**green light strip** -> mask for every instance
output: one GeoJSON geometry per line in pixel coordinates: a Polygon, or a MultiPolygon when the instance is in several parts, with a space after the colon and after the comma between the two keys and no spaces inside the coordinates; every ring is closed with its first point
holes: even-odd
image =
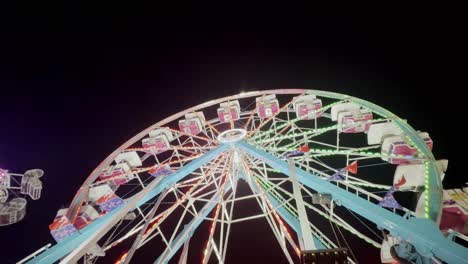
{"type": "Polygon", "coordinates": [[[429,213],[430,209],[429,204],[430,204],[429,195],[430,186],[429,179],[429,163],[427,160],[425,163],[425,191],[426,189],[425,196],[425,216],[428,220],[430,218],[430,214],[429,213]]]}
{"type": "MultiPolygon", "coordinates": [[[[309,156],[313,156],[314,157],[318,155],[311,155],[316,153],[322,156],[344,155],[357,156],[362,156],[387,159],[394,158],[406,159],[405,158],[407,157],[403,155],[397,155],[393,154],[389,155],[376,152],[361,151],[349,150],[324,149],[310,149],[308,153],[310,153],[309,156]]],[[[289,152],[297,150],[298,149],[292,148],[284,148],[278,147],[280,148],[264,148],[269,151],[280,152],[289,152]]]]}

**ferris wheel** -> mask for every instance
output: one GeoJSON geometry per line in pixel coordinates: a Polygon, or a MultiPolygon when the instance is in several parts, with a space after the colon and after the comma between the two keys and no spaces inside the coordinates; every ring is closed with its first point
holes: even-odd
{"type": "Polygon", "coordinates": [[[433,142],[428,133],[414,130],[405,120],[374,104],[351,96],[323,91],[299,89],[278,89],[243,93],[210,101],[190,108],[162,120],[139,133],[110,154],[85,180],[68,208],[61,209],[49,227],[57,244],[26,259],[29,263],[97,263],[112,250],[129,244],[114,263],[129,263],[141,247],[158,244],[161,249],[153,263],[179,262],[225,263],[232,225],[245,224],[255,219],[265,219],[288,263],[324,263],[332,259],[338,263],[358,263],[355,252],[342,233],[360,238],[370,247],[380,248],[380,257],[384,263],[404,262],[413,263],[468,263],[468,249],[454,242],[446,229],[440,230],[439,225],[443,219],[444,196],[441,181],[447,166],[447,160],[436,160],[431,153],[433,142]],[[253,199],[258,205],[258,212],[237,218],[238,203],[253,199]],[[200,258],[193,262],[188,256],[194,243],[203,245],[203,250],[197,253],[200,258]],[[314,222],[318,216],[328,222],[330,231],[314,222]],[[202,225],[209,226],[207,234],[194,233],[202,225]]]}

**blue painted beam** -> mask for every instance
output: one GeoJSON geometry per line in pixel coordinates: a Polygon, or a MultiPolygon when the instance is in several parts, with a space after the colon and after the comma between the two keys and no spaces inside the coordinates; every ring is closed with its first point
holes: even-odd
{"type": "MultiPolygon", "coordinates": [[[[46,264],[53,263],[61,259],[75,249],[87,239],[92,234],[99,230],[108,222],[116,216],[116,214],[126,205],[123,205],[97,219],[74,235],[66,238],[60,242],[45,251],[28,262],[26,263],[37,264],[35,263],[46,264]]],[[[166,176],[142,199],[138,202],[138,206],[145,203],[159,194],[167,188],[185,177],[200,167],[206,164],[226,150],[228,146],[222,145],[209,151],[202,156],[192,161],[183,167],[171,174],[166,176]]]]}
{"type": "MultiPolygon", "coordinates": [[[[414,245],[420,254],[429,258],[432,254],[438,258],[449,263],[468,263],[468,249],[445,238],[433,221],[427,219],[413,218],[406,219],[387,210],[379,206],[342,189],[323,179],[315,176],[297,167],[296,172],[299,181],[308,187],[322,193],[331,193],[334,200],[338,201],[344,206],[371,221],[381,227],[388,230],[393,235],[398,236],[414,245]]],[[[265,162],[275,169],[286,175],[289,175],[288,163],[264,151],[244,142],[235,143],[239,149],[265,162]]]]}

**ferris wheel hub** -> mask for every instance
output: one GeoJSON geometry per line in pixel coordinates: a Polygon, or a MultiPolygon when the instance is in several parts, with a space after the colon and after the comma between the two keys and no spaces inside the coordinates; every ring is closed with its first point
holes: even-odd
{"type": "Polygon", "coordinates": [[[241,140],[246,136],[247,132],[245,129],[231,129],[229,130],[223,131],[223,132],[219,134],[217,138],[219,142],[224,143],[229,143],[236,142],[241,140]]]}

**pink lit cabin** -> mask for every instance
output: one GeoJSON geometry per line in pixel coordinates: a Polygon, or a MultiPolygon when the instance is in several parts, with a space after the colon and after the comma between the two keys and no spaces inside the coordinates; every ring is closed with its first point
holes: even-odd
{"type": "Polygon", "coordinates": [[[316,98],[315,95],[304,95],[306,96],[301,96],[296,99],[293,105],[294,109],[296,113],[297,117],[303,120],[311,120],[315,119],[319,117],[323,114],[323,111],[316,111],[322,108],[322,103],[321,99],[316,98]]]}
{"type": "Polygon", "coordinates": [[[440,224],[440,228],[444,233],[451,229],[465,235],[468,235],[468,187],[463,189],[452,189],[443,191],[443,200],[444,200],[443,204],[442,215],[440,224]]]}
{"type": "Polygon", "coordinates": [[[149,137],[142,140],[142,147],[145,148],[149,148],[153,149],[149,153],[155,152],[156,154],[161,153],[169,149],[170,147],[170,143],[174,138],[172,134],[169,130],[165,129],[157,129],[155,130],[154,130],[149,133],[149,137]]]}
{"type": "Polygon", "coordinates": [[[220,122],[225,123],[238,120],[240,117],[240,106],[239,101],[235,100],[236,101],[230,101],[225,103],[221,103],[219,108],[217,110],[218,117],[220,121],[220,122]]]}
{"type": "Polygon", "coordinates": [[[259,117],[263,119],[272,117],[272,116],[276,115],[279,111],[279,103],[275,95],[266,95],[268,96],[258,97],[256,99],[257,109],[257,113],[259,117]]]}
{"type": "Polygon", "coordinates": [[[132,175],[131,170],[127,163],[121,163],[109,167],[109,168],[99,175],[99,179],[103,181],[108,181],[113,184],[118,186],[126,183],[130,180],[134,178],[133,173],[132,175]]]}
{"type": "Polygon", "coordinates": [[[358,109],[360,110],[343,111],[338,113],[338,124],[342,133],[356,133],[367,132],[372,124],[371,122],[373,118],[373,113],[365,109],[358,109]]]}
{"type": "Polygon", "coordinates": [[[111,211],[124,203],[123,199],[116,195],[109,185],[105,184],[97,186],[90,188],[90,190],[88,196],[88,201],[92,202],[94,204],[99,206],[102,211],[107,212],[111,211]]]}
{"type": "Polygon", "coordinates": [[[74,226],[79,229],[81,229],[96,219],[100,216],[98,212],[94,209],[94,207],[90,205],[86,205],[81,207],[80,211],[76,219],[75,218],[74,226]]]}
{"type": "MultiPolygon", "coordinates": [[[[392,136],[384,139],[382,145],[381,149],[382,155],[402,155],[406,158],[394,158],[382,157],[382,159],[387,161],[393,164],[411,164],[420,163],[423,161],[416,159],[410,159],[416,157],[417,153],[417,149],[415,147],[411,147],[405,140],[403,140],[401,136],[392,136]]],[[[424,140],[428,147],[432,150],[433,142],[428,133],[422,132],[419,134],[420,138],[424,140]]]]}
{"type": "Polygon", "coordinates": [[[205,118],[202,112],[196,112],[194,113],[190,113],[185,115],[185,119],[179,121],[179,130],[187,134],[196,135],[205,130],[204,129],[205,118]]]}
{"type": "Polygon", "coordinates": [[[58,211],[56,216],[52,224],[49,225],[49,229],[51,233],[51,234],[56,241],[59,242],[67,237],[72,235],[78,232],[76,228],[75,227],[66,216],[67,208],[58,211]]]}
{"type": "Polygon", "coordinates": [[[109,212],[113,210],[123,204],[124,202],[122,199],[113,193],[109,193],[100,197],[96,202],[96,203],[100,208],[101,210],[105,212],[109,212]]]}

